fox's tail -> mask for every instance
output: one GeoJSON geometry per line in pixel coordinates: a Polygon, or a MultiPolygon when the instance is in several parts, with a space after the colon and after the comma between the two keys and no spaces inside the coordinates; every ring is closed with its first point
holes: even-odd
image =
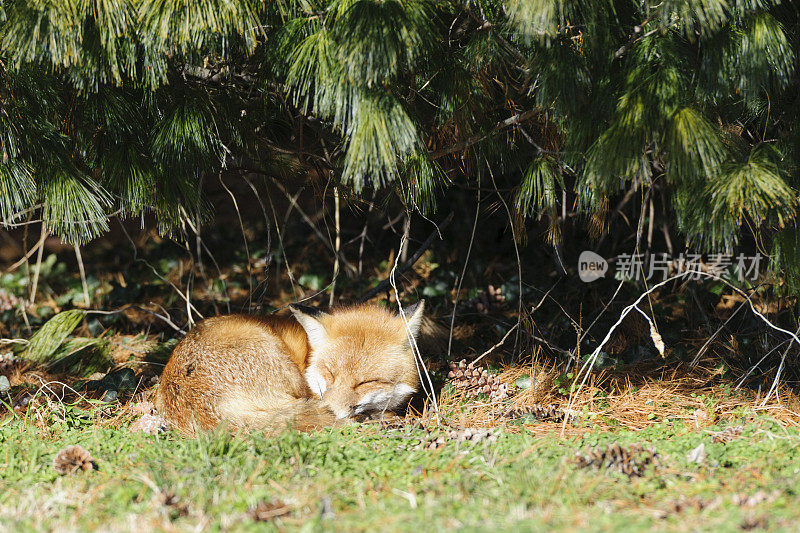
{"type": "Polygon", "coordinates": [[[278,413],[259,413],[254,421],[256,429],[279,431],[289,428],[304,432],[345,423],[343,419],[338,419],[331,410],[315,398],[304,398],[294,401],[278,413]]]}
{"type": "Polygon", "coordinates": [[[163,391],[158,392],[156,406],[162,416],[181,433],[188,436],[194,435],[198,430],[205,430],[224,425],[233,430],[263,430],[273,434],[289,429],[305,431],[345,423],[339,419],[318,398],[285,398],[279,401],[250,394],[232,394],[209,405],[204,405],[197,410],[198,406],[187,403],[170,402],[163,391]]]}

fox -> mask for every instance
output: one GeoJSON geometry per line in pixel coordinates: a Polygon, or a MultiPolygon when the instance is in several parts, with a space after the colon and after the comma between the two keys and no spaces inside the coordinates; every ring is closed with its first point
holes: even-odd
{"type": "Polygon", "coordinates": [[[412,347],[422,324],[425,301],[421,300],[399,315],[375,305],[367,304],[325,312],[296,304],[290,306],[292,316],[221,315],[198,322],[174,348],[162,374],[154,403],[160,415],[181,434],[188,436],[223,425],[232,430],[262,430],[276,432],[289,427],[304,431],[346,423],[358,417],[372,417],[394,412],[405,406],[419,387],[418,367],[412,347]]]}

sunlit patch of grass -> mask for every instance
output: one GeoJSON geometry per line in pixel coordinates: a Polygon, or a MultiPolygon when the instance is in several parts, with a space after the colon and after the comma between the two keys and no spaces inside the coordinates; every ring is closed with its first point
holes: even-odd
{"type": "Polygon", "coordinates": [[[0,429],[0,528],[9,531],[98,528],[136,531],[197,528],[247,530],[268,526],[279,529],[399,530],[483,529],[548,529],[625,530],[734,529],[750,523],[780,529],[800,519],[795,480],[800,469],[800,433],[751,412],[742,434],[726,444],[712,442],[712,435],[726,424],[698,428],[683,421],[656,423],[642,430],[590,431],[579,437],[563,438],[556,431],[537,435],[522,426],[517,433],[503,432],[495,442],[449,442],[434,451],[418,447],[426,432],[419,428],[382,429],[373,424],[301,434],[289,431],[273,438],[258,433],[234,435],[219,430],[186,440],[170,432],[156,436],[129,433],[123,417],[118,428],[94,424],[64,424],[55,431],[14,419],[0,429]],[[632,478],[612,471],[578,468],[573,460],[577,450],[614,443],[644,443],[660,454],[657,466],[647,468],[641,478],[632,478]],[[52,469],[52,461],[59,448],[78,443],[93,455],[99,469],[63,478],[52,469]],[[247,510],[262,502],[281,502],[291,511],[266,523],[257,523],[247,510]],[[702,443],[708,455],[701,464],[691,463],[685,454],[702,443]]]}

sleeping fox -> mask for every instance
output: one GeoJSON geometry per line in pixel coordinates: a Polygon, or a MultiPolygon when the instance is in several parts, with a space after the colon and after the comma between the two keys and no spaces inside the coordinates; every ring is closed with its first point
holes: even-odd
{"type": "Polygon", "coordinates": [[[404,406],[419,384],[416,362],[411,347],[411,340],[419,332],[425,302],[421,301],[404,310],[406,320],[382,308],[367,305],[337,310],[329,314],[303,306],[292,306],[293,317],[263,317],[232,315],[209,318],[199,323],[176,346],[163,372],[155,404],[162,416],[183,434],[191,435],[198,429],[209,429],[223,423],[232,429],[257,429],[278,430],[290,425],[302,431],[333,424],[353,416],[390,412],[404,406]]]}

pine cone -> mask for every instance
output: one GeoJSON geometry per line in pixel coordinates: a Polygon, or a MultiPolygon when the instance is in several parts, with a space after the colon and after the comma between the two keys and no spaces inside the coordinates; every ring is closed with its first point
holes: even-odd
{"type": "Polygon", "coordinates": [[[20,299],[14,295],[14,294],[0,288],[0,313],[1,313],[15,309],[20,303],[20,299]]]}
{"type": "Polygon", "coordinates": [[[88,471],[96,468],[95,462],[89,452],[77,445],[73,445],[65,448],[59,451],[54,458],[53,463],[53,467],[59,474],[66,475],[71,475],[80,471],[88,471]]]}
{"type": "Polygon", "coordinates": [[[451,383],[455,388],[465,390],[468,397],[474,398],[481,394],[485,394],[489,396],[491,401],[500,401],[509,397],[509,386],[500,382],[497,376],[491,374],[485,369],[481,369],[475,368],[473,363],[468,364],[462,359],[459,363],[451,362],[448,377],[451,383]]]}
{"type": "Polygon", "coordinates": [[[482,314],[487,314],[495,310],[505,308],[507,300],[505,296],[502,292],[502,287],[496,287],[489,285],[487,289],[478,293],[475,297],[466,302],[466,308],[473,308],[478,312],[482,314]]]}
{"type": "Polygon", "coordinates": [[[434,450],[444,446],[449,442],[463,443],[468,442],[476,443],[481,441],[485,441],[491,444],[497,441],[500,431],[499,429],[481,428],[466,428],[459,430],[451,430],[443,433],[438,431],[427,431],[427,434],[414,449],[421,449],[434,450]]]}
{"type": "Polygon", "coordinates": [[[729,426],[723,430],[712,435],[712,443],[721,443],[726,444],[731,441],[740,436],[743,431],[744,427],[742,426],[729,426]]]}
{"type": "Polygon", "coordinates": [[[187,516],[189,513],[189,507],[187,503],[183,502],[172,492],[165,491],[160,493],[159,498],[159,502],[165,507],[171,509],[174,514],[180,517],[187,516]]]}
{"type": "Polygon", "coordinates": [[[168,426],[167,422],[160,416],[156,414],[144,414],[135,422],[130,426],[129,431],[134,432],[140,431],[151,435],[155,435],[163,432],[167,430],[168,426]]]}
{"type": "Polygon", "coordinates": [[[706,509],[712,509],[718,507],[721,502],[721,498],[705,499],[699,496],[694,496],[690,497],[682,496],[679,499],[668,501],[666,505],[667,511],[673,513],[681,513],[689,510],[700,511],[706,509]]]}
{"type": "Polygon", "coordinates": [[[599,447],[587,448],[582,454],[580,451],[576,452],[575,463],[580,468],[592,467],[598,470],[602,468],[613,470],[624,474],[630,477],[642,476],[645,469],[657,460],[657,455],[654,449],[645,449],[641,444],[635,444],[625,447],[616,442],[604,448],[599,447]]]}
{"type": "Polygon", "coordinates": [[[21,361],[11,352],[6,352],[4,353],[0,353],[0,374],[10,374],[16,367],[21,361]]]}
{"type": "Polygon", "coordinates": [[[511,406],[502,416],[513,419],[529,416],[541,421],[556,422],[563,422],[566,417],[568,422],[577,417],[573,412],[569,413],[555,404],[550,404],[546,405],[540,404],[535,404],[530,406],[511,406]]]}
{"type": "Polygon", "coordinates": [[[487,295],[490,303],[497,306],[501,305],[506,303],[506,297],[502,293],[502,287],[495,287],[489,284],[487,291],[487,295]]]}
{"type": "Polygon", "coordinates": [[[24,414],[34,401],[34,396],[28,391],[26,391],[21,394],[13,399],[12,406],[15,412],[19,415],[24,414]]]}
{"type": "Polygon", "coordinates": [[[743,493],[733,495],[731,499],[733,504],[742,507],[753,507],[766,501],[773,501],[780,496],[780,491],[776,490],[768,493],[762,490],[760,490],[751,495],[743,493]]]}
{"type": "Polygon", "coordinates": [[[276,518],[287,515],[292,511],[283,501],[277,499],[270,502],[261,501],[255,506],[250,508],[247,513],[249,517],[255,521],[259,521],[261,522],[274,520],[276,518]]]}

